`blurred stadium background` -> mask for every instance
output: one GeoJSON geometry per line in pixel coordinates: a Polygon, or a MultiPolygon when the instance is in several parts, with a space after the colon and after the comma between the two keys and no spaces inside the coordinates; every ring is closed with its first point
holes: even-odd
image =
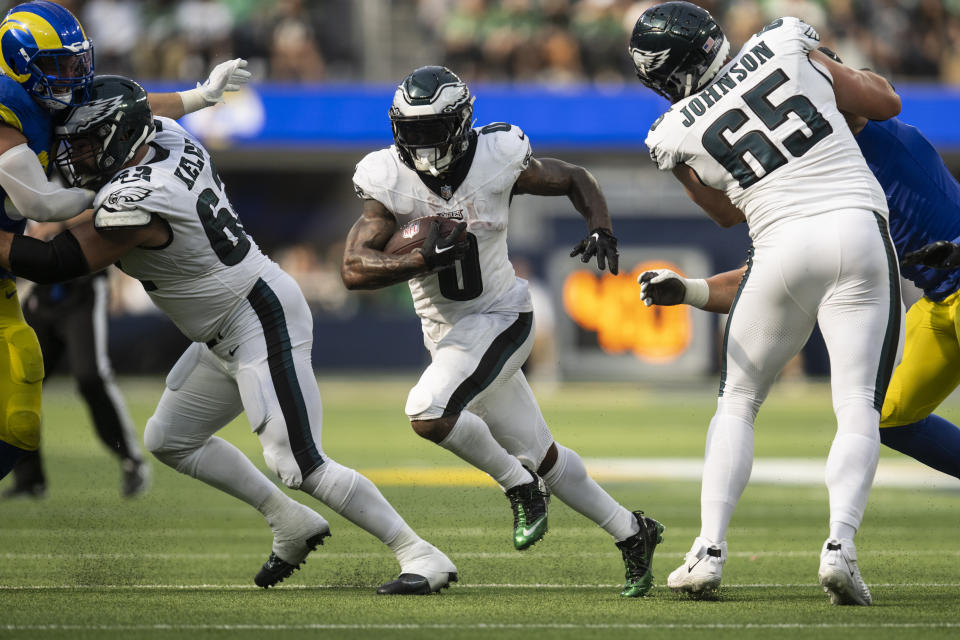
{"type": "MultiPolygon", "coordinates": [[[[624,257],[621,278],[603,276],[566,257],[570,248],[584,233],[583,223],[565,198],[518,197],[513,204],[510,247],[518,270],[533,281],[541,340],[530,367],[534,378],[709,379],[716,369],[718,318],[685,309],[648,310],[640,304],[634,274],[662,261],[693,275],[738,267],[749,243],[744,228],[723,232],[689,202],[671,176],[657,174],[642,141],[664,102],[636,82],[625,45],[636,17],[651,3],[620,0],[75,0],[61,2],[78,16],[95,44],[97,72],[129,74],[152,89],[182,89],[203,78],[214,63],[233,57],[248,58],[255,82],[223,105],[187,117],[183,122],[210,147],[246,227],[269,254],[298,279],[316,315],[315,367],[321,372],[415,370],[425,363],[416,320],[405,285],[370,293],[347,293],[338,274],[343,239],[360,209],[350,184],[354,164],[366,153],[392,143],[387,113],[395,85],[417,65],[443,63],[459,73],[474,89],[478,124],[508,120],[527,131],[536,154],[556,156],[589,167],[605,189],[624,257]]],[[[701,2],[721,19],[735,47],[777,15],[797,15],[810,22],[849,64],[889,74],[905,98],[902,119],[920,127],[936,144],[954,171],[960,169],[960,129],[953,114],[960,113],[960,0],[746,0],[701,2]]],[[[119,373],[165,372],[185,344],[171,324],[157,314],[137,283],[117,275],[114,280],[112,354],[119,373]]],[[[793,371],[823,376],[827,366],[822,344],[815,338],[793,371]]]]}

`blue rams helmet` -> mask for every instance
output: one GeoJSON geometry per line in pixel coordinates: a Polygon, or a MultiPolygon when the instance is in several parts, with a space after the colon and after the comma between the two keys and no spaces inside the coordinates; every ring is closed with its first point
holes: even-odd
{"type": "Polygon", "coordinates": [[[648,8],[639,18],[632,33],[628,48],[640,81],[672,102],[676,102],[700,90],[712,80],[724,63],[731,46],[719,25],[707,11],[689,2],[667,2],[648,8]]]}
{"type": "Polygon", "coordinates": [[[78,20],[66,8],[46,0],[38,0],[17,5],[8,12],[0,24],[0,70],[18,83],[48,109],[57,110],[83,102],[94,74],[93,44],[86,36],[78,20]]]}

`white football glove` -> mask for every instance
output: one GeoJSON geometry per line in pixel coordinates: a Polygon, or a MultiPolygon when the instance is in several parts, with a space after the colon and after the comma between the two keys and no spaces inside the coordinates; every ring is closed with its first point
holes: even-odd
{"type": "Polygon", "coordinates": [[[239,58],[218,64],[211,72],[209,77],[202,84],[198,83],[196,88],[188,91],[180,92],[186,114],[190,113],[223,101],[223,93],[237,91],[250,81],[251,73],[246,70],[247,60],[239,58]]]}
{"type": "Polygon", "coordinates": [[[668,306],[680,304],[687,304],[701,309],[707,304],[709,297],[709,286],[705,279],[687,279],[668,269],[658,269],[645,272],[638,278],[641,288],[641,298],[646,306],[659,305],[668,306]]]}

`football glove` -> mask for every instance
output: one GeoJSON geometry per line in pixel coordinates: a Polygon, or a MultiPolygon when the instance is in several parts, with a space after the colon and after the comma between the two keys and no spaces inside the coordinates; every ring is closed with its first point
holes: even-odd
{"type": "Polygon", "coordinates": [[[203,99],[210,105],[223,101],[223,93],[237,91],[250,80],[251,73],[246,70],[247,60],[238,58],[221,63],[214,68],[206,81],[202,84],[198,84],[198,88],[203,99]]]}
{"type": "Polygon", "coordinates": [[[202,84],[198,83],[196,88],[180,93],[186,113],[191,113],[223,101],[223,93],[237,91],[250,80],[251,73],[246,70],[247,60],[238,58],[218,64],[211,72],[209,77],[202,84]]]}
{"type": "Polygon", "coordinates": [[[469,245],[464,232],[467,226],[467,221],[462,221],[446,236],[441,235],[439,222],[434,221],[420,250],[428,269],[432,272],[449,267],[459,258],[465,255],[469,245]]]}
{"type": "Polygon", "coordinates": [[[930,243],[919,249],[905,254],[901,262],[901,266],[921,265],[938,269],[951,269],[960,267],[960,245],[953,242],[941,240],[930,243]]]}
{"type": "Polygon", "coordinates": [[[668,269],[660,269],[645,272],[638,278],[638,282],[641,286],[641,298],[646,306],[658,305],[667,306],[686,304],[700,308],[707,304],[709,297],[709,287],[704,279],[687,279],[668,269]]]}
{"type": "Polygon", "coordinates": [[[617,240],[609,229],[596,228],[585,238],[578,243],[570,253],[571,258],[580,254],[582,263],[588,263],[591,257],[596,256],[598,269],[603,270],[608,266],[611,274],[618,275],[619,254],[617,248],[617,240]]]}

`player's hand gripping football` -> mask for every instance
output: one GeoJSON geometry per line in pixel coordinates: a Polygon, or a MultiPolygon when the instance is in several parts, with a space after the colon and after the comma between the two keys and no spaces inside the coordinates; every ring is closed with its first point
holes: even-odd
{"type": "Polygon", "coordinates": [[[940,240],[930,243],[919,249],[905,254],[901,261],[901,266],[921,265],[938,269],[951,269],[960,267],[960,245],[949,241],[940,240]]]}
{"type": "Polygon", "coordinates": [[[440,224],[434,220],[420,250],[429,271],[437,271],[449,267],[460,257],[464,255],[469,246],[465,232],[467,225],[466,221],[459,222],[454,229],[444,236],[440,232],[440,224]]]}
{"type": "Polygon", "coordinates": [[[669,306],[683,303],[686,293],[686,279],[667,268],[645,272],[637,279],[641,286],[641,298],[646,306],[656,305],[669,306]]]}
{"type": "Polygon", "coordinates": [[[588,263],[592,257],[596,256],[598,269],[603,270],[608,266],[611,274],[618,275],[619,254],[617,248],[617,240],[609,229],[597,228],[592,231],[590,235],[579,242],[570,253],[571,258],[580,254],[582,263],[588,263]]]}
{"type": "Polygon", "coordinates": [[[237,91],[250,80],[251,73],[246,70],[247,60],[238,58],[221,63],[214,68],[206,81],[202,84],[198,83],[197,87],[201,96],[209,106],[223,101],[223,93],[237,91]]]}

